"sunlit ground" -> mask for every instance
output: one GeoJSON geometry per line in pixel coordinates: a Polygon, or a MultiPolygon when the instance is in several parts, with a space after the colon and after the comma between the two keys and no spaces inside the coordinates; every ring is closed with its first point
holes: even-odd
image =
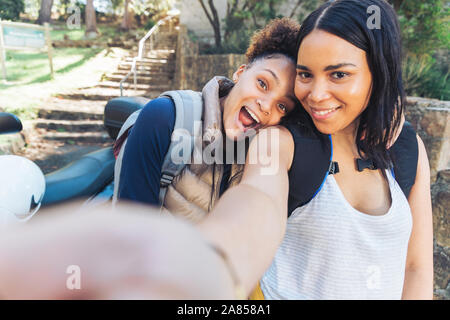
{"type": "Polygon", "coordinates": [[[0,107],[6,111],[15,113],[21,117],[28,118],[32,117],[35,108],[39,106],[45,98],[68,90],[95,85],[102,77],[104,73],[113,71],[112,66],[117,65],[123,49],[57,48],[53,50],[53,61],[55,73],[55,78],[51,79],[47,53],[16,52],[7,51],[7,83],[0,83],[0,107]]]}

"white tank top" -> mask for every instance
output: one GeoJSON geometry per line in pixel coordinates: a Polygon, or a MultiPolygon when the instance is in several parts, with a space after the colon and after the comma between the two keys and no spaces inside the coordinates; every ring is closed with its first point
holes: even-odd
{"type": "Polygon", "coordinates": [[[412,218],[409,204],[400,187],[390,173],[386,171],[388,178],[392,201],[390,209],[386,214],[379,216],[368,215],[355,209],[348,203],[333,176],[329,175],[319,193],[306,205],[295,209],[287,221],[286,234],[271,265],[260,281],[261,288],[266,299],[401,299],[403,286],[407,249],[412,227],[412,218]]]}

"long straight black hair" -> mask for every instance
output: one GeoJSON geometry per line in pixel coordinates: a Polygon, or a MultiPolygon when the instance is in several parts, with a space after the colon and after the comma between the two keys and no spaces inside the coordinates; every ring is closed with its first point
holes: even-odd
{"type": "Polygon", "coordinates": [[[368,64],[373,80],[371,96],[367,107],[361,115],[356,137],[356,142],[359,154],[374,161],[378,168],[382,169],[389,168],[392,162],[387,149],[388,142],[399,125],[405,101],[405,94],[402,82],[401,61],[401,41],[398,21],[394,10],[385,0],[339,0],[327,2],[309,15],[303,23],[300,29],[297,41],[297,53],[304,38],[314,30],[318,29],[328,32],[345,40],[365,51],[368,64]],[[372,16],[379,13],[377,17],[372,16]]]}

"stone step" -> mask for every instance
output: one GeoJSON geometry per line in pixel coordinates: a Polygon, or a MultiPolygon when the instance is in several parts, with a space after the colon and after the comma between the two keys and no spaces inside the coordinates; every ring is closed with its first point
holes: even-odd
{"type": "MultiPolygon", "coordinates": [[[[150,89],[154,91],[159,91],[161,92],[172,89],[172,85],[169,83],[166,84],[157,84],[153,85],[145,84],[137,84],[136,89],[139,90],[146,90],[148,91],[150,89]]],[[[98,83],[97,87],[104,88],[116,88],[120,90],[120,86],[119,82],[105,81],[98,83]]],[[[129,83],[125,82],[123,85],[124,90],[125,89],[134,89],[134,84],[129,83]]],[[[119,94],[120,96],[120,92],[119,90],[119,94]]]]}
{"type": "MultiPolygon", "coordinates": [[[[97,102],[102,101],[105,105],[108,100],[115,98],[120,96],[120,90],[115,88],[103,88],[93,87],[91,88],[84,88],[64,93],[58,95],[63,98],[69,100],[84,100],[95,101],[97,102]]],[[[136,95],[144,94],[147,91],[143,90],[136,95]]],[[[76,102],[73,103],[76,104],[76,102]]]]}
{"type": "MultiPolygon", "coordinates": [[[[168,70],[161,70],[163,71],[144,69],[137,69],[138,71],[138,75],[150,76],[155,77],[173,77],[173,73],[168,70]]],[[[119,69],[109,75],[119,76],[123,77],[125,76],[129,73],[130,69],[119,69]]]]}
{"type": "Polygon", "coordinates": [[[74,101],[63,99],[62,94],[57,95],[49,98],[40,107],[41,110],[57,110],[69,112],[81,112],[98,114],[102,114],[104,110],[105,103],[100,101],[96,101],[83,99],[79,99],[78,101],[74,101]]]}
{"type": "MultiPolygon", "coordinates": [[[[143,58],[140,60],[135,62],[139,64],[152,65],[164,65],[172,63],[176,60],[175,59],[157,58],[143,58]]],[[[131,57],[127,57],[121,62],[124,63],[131,63],[133,62],[133,58],[131,57]]]]}
{"type": "MultiPolygon", "coordinates": [[[[171,81],[171,77],[169,74],[163,75],[152,76],[148,76],[145,74],[139,73],[136,78],[136,82],[139,84],[155,84],[155,85],[159,83],[168,83],[171,81]]],[[[105,77],[108,81],[119,82],[124,78],[124,75],[108,75],[105,77]]],[[[130,76],[125,83],[130,83],[134,84],[134,79],[133,75],[130,75],[130,76]]]]}
{"type": "MultiPolygon", "coordinates": [[[[148,53],[144,52],[143,54],[143,58],[156,59],[163,59],[167,60],[174,59],[175,57],[175,53],[170,53],[164,54],[160,53],[156,54],[152,53],[148,53]]],[[[133,59],[133,58],[138,56],[139,54],[139,52],[130,52],[129,55],[125,56],[124,59],[133,59]]]]}
{"type": "Polygon", "coordinates": [[[75,132],[46,132],[42,138],[46,140],[61,141],[69,144],[88,143],[104,143],[109,141],[113,142],[106,131],[102,132],[89,132],[85,133],[75,132]]]}
{"type": "MultiPolygon", "coordinates": [[[[145,65],[141,64],[137,64],[137,69],[140,70],[147,71],[160,72],[164,72],[173,73],[175,68],[175,63],[172,63],[174,64],[156,66],[151,64],[145,65]]],[[[130,71],[133,64],[129,63],[122,63],[118,65],[118,70],[125,70],[130,71]]]]}
{"type": "Polygon", "coordinates": [[[34,120],[34,126],[37,128],[46,129],[47,131],[68,132],[90,132],[95,131],[100,132],[105,130],[103,120],[61,120],[39,119],[34,120]]]}
{"type": "Polygon", "coordinates": [[[103,111],[100,113],[85,112],[77,111],[66,110],[50,109],[40,109],[38,112],[38,117],[41,119],[64,120],[98,120],[103,121],[103,111]]]}

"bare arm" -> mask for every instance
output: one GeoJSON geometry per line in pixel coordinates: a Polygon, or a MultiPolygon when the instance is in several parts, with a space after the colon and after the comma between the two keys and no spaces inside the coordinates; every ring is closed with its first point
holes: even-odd
{"type": "Polygon", "coordinates": [[[222,249],[227,255],[239,278],[242,283],[247,295],[251,291],[270,264],[284,235],[287,216],[288,182],[288,173],[293,157],[294,144],[291,134],[284,128],[275,128],[264,129],[251,141],[244,174],[240,184],[228,190],[221,198],[211,214],[198,226],[207,239],[222,249]],[[265,136],[276,137],[272,140],[264,141],[265,136]],[[265,157],[255,156],[257,153],[266,155],[265,157]]]}
{"type": "Polygon", "coordinates": [[[233,299],[234,295],[231,278],[227,269],[222,260],[203,239],[196,228],[182,220],[159,216],[157,208],[127,203],[118,204],[114,213],[108,208],[97,207],[86,213],[80,211],[81,201],[49,209],[46,213],[18,229],[0,233],[0,299],[233,299]]]}
{"type": "Polygon", "coordinates": [[[419,148],[419,154],[416,179],[414,185],[411,190],[408,200],[411,208],[413,221],[413,228],[408,247],[404,285],[402,299],[432,299],[433,295],[433,235],[432,212],[430,189],[430,172],[428,160],[425,148],[421,139],[417,136],[419,148]]]}

